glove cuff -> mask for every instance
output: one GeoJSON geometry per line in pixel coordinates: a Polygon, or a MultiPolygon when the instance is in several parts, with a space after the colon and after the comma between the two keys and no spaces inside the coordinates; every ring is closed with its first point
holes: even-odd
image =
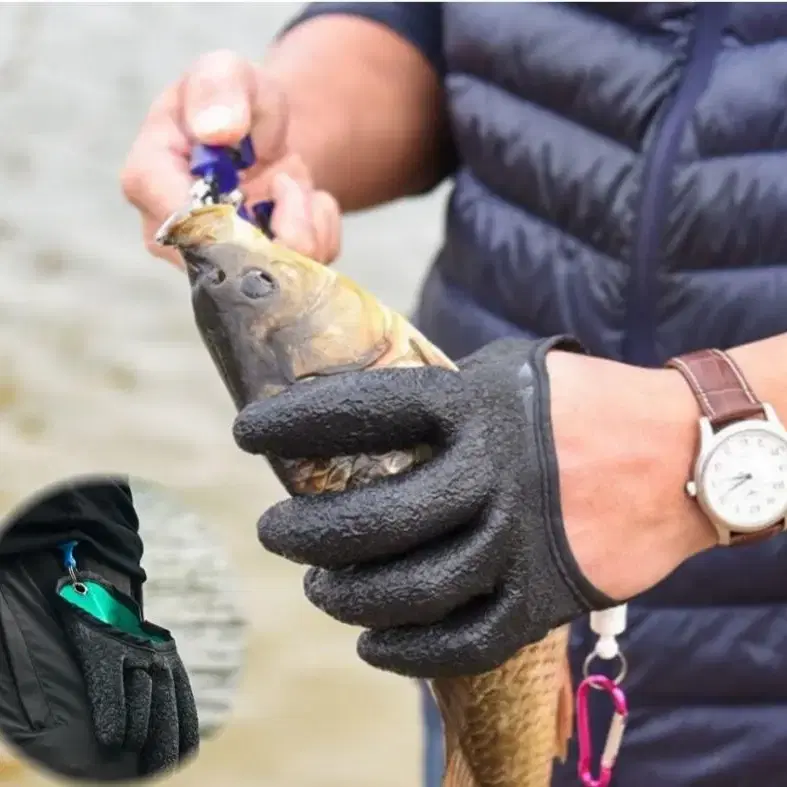
{"type": "Polygon", "coordinates": [[[533,409],[534,424],[541,424],[542,428],[535,431],[541,443],[542,460],[547,474],[547,482],[551,487],[551,493],[546,495],[548,545],[558,571],[578,604],[588,611],[606,609],[620,603],[599,590],[586,578],[574,556],[567,537],[561,504],[559,481],[559,471],[551,417],[551,393],[549,376],[546,364],[546,355],[554,349],[584,354],[588,353],[577,339],[569,335],[557,335],[534,343],[531,361],[525,364],[520,371],[520,379],[527,383],[523,391],[534,384],[541,389],[531,402],[524,402],[526,409],[533,409]],[[539,373],[533,376],[533,369],[537,369],[539,373]]]}

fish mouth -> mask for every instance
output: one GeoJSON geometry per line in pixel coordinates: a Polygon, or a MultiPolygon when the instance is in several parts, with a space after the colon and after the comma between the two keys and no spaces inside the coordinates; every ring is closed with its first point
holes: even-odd
{"type": "Polygon", "coordinates": [[[190,211],[186,210],[174,212],[164,221],[155,234],[154,239],[157,244],[164,246],[175,246],[178,244],[173,240],[172,233],[173,229],[183,221],[190,215],[190,211]]]}
{"type": "Polygon", "coordinates": [[[197,244],[209,238],[215,240],[215,230],[221,231],[222,226],[227,227],[232,217],[236,215],[234,209],[230,206],[221,204],[219,205],[193,205],[174,212],[164,221],[157,231],[154,237],[156,243],[165,247],[174,247],[181,249],[187,245],[197,244]]]}

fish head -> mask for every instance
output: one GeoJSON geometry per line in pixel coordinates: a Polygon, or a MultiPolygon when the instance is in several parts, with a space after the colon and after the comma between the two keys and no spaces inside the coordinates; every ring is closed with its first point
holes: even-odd
{"type": "Polygon", "coordinates": [[[195,208],[167,222],[157,237],[162,244],[178,248],[184,260],[191,285],[192,306],[199,331],[238,409],[252,401],[276,394],[300,380],[336,370],[366,365],[385,346],[386,320],[374,298],[353,283],[324,266],[270,240],[252,224],[238,216],[232,205],[214,205],[195,208]]]}

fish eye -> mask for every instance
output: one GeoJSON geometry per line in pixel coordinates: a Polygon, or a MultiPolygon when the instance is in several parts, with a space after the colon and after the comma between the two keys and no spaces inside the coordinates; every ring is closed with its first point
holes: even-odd
{"type": "Polygon", "coordinates": [[[259,299],[273,292],[276,288],[276,282],[270,275],[263,271],[258,269],[249,269],[242,274],[240,285],[240,292],[245,296],[251,299],[259,299]]]}

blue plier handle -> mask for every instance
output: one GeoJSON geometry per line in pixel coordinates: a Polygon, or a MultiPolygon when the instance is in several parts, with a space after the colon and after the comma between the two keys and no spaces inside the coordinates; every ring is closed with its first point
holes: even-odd
{"type": "Polygon", "coordinates": [[[207,204],[213,204],[221,202],[232,202],[236,204],[241,217],[259,226],[271,238],[270,221],[274,205],[273,201],[261,201],[252,206],[251,215],[244,204],[239,192],[240,180],[239,172],[251,167],[257,161],[251,139],[247,135],[236,148],[227,146],[196,145],[192,151],[190,166],[190,173],[199,179],[195,189],[196,198],[207,204]]]}

